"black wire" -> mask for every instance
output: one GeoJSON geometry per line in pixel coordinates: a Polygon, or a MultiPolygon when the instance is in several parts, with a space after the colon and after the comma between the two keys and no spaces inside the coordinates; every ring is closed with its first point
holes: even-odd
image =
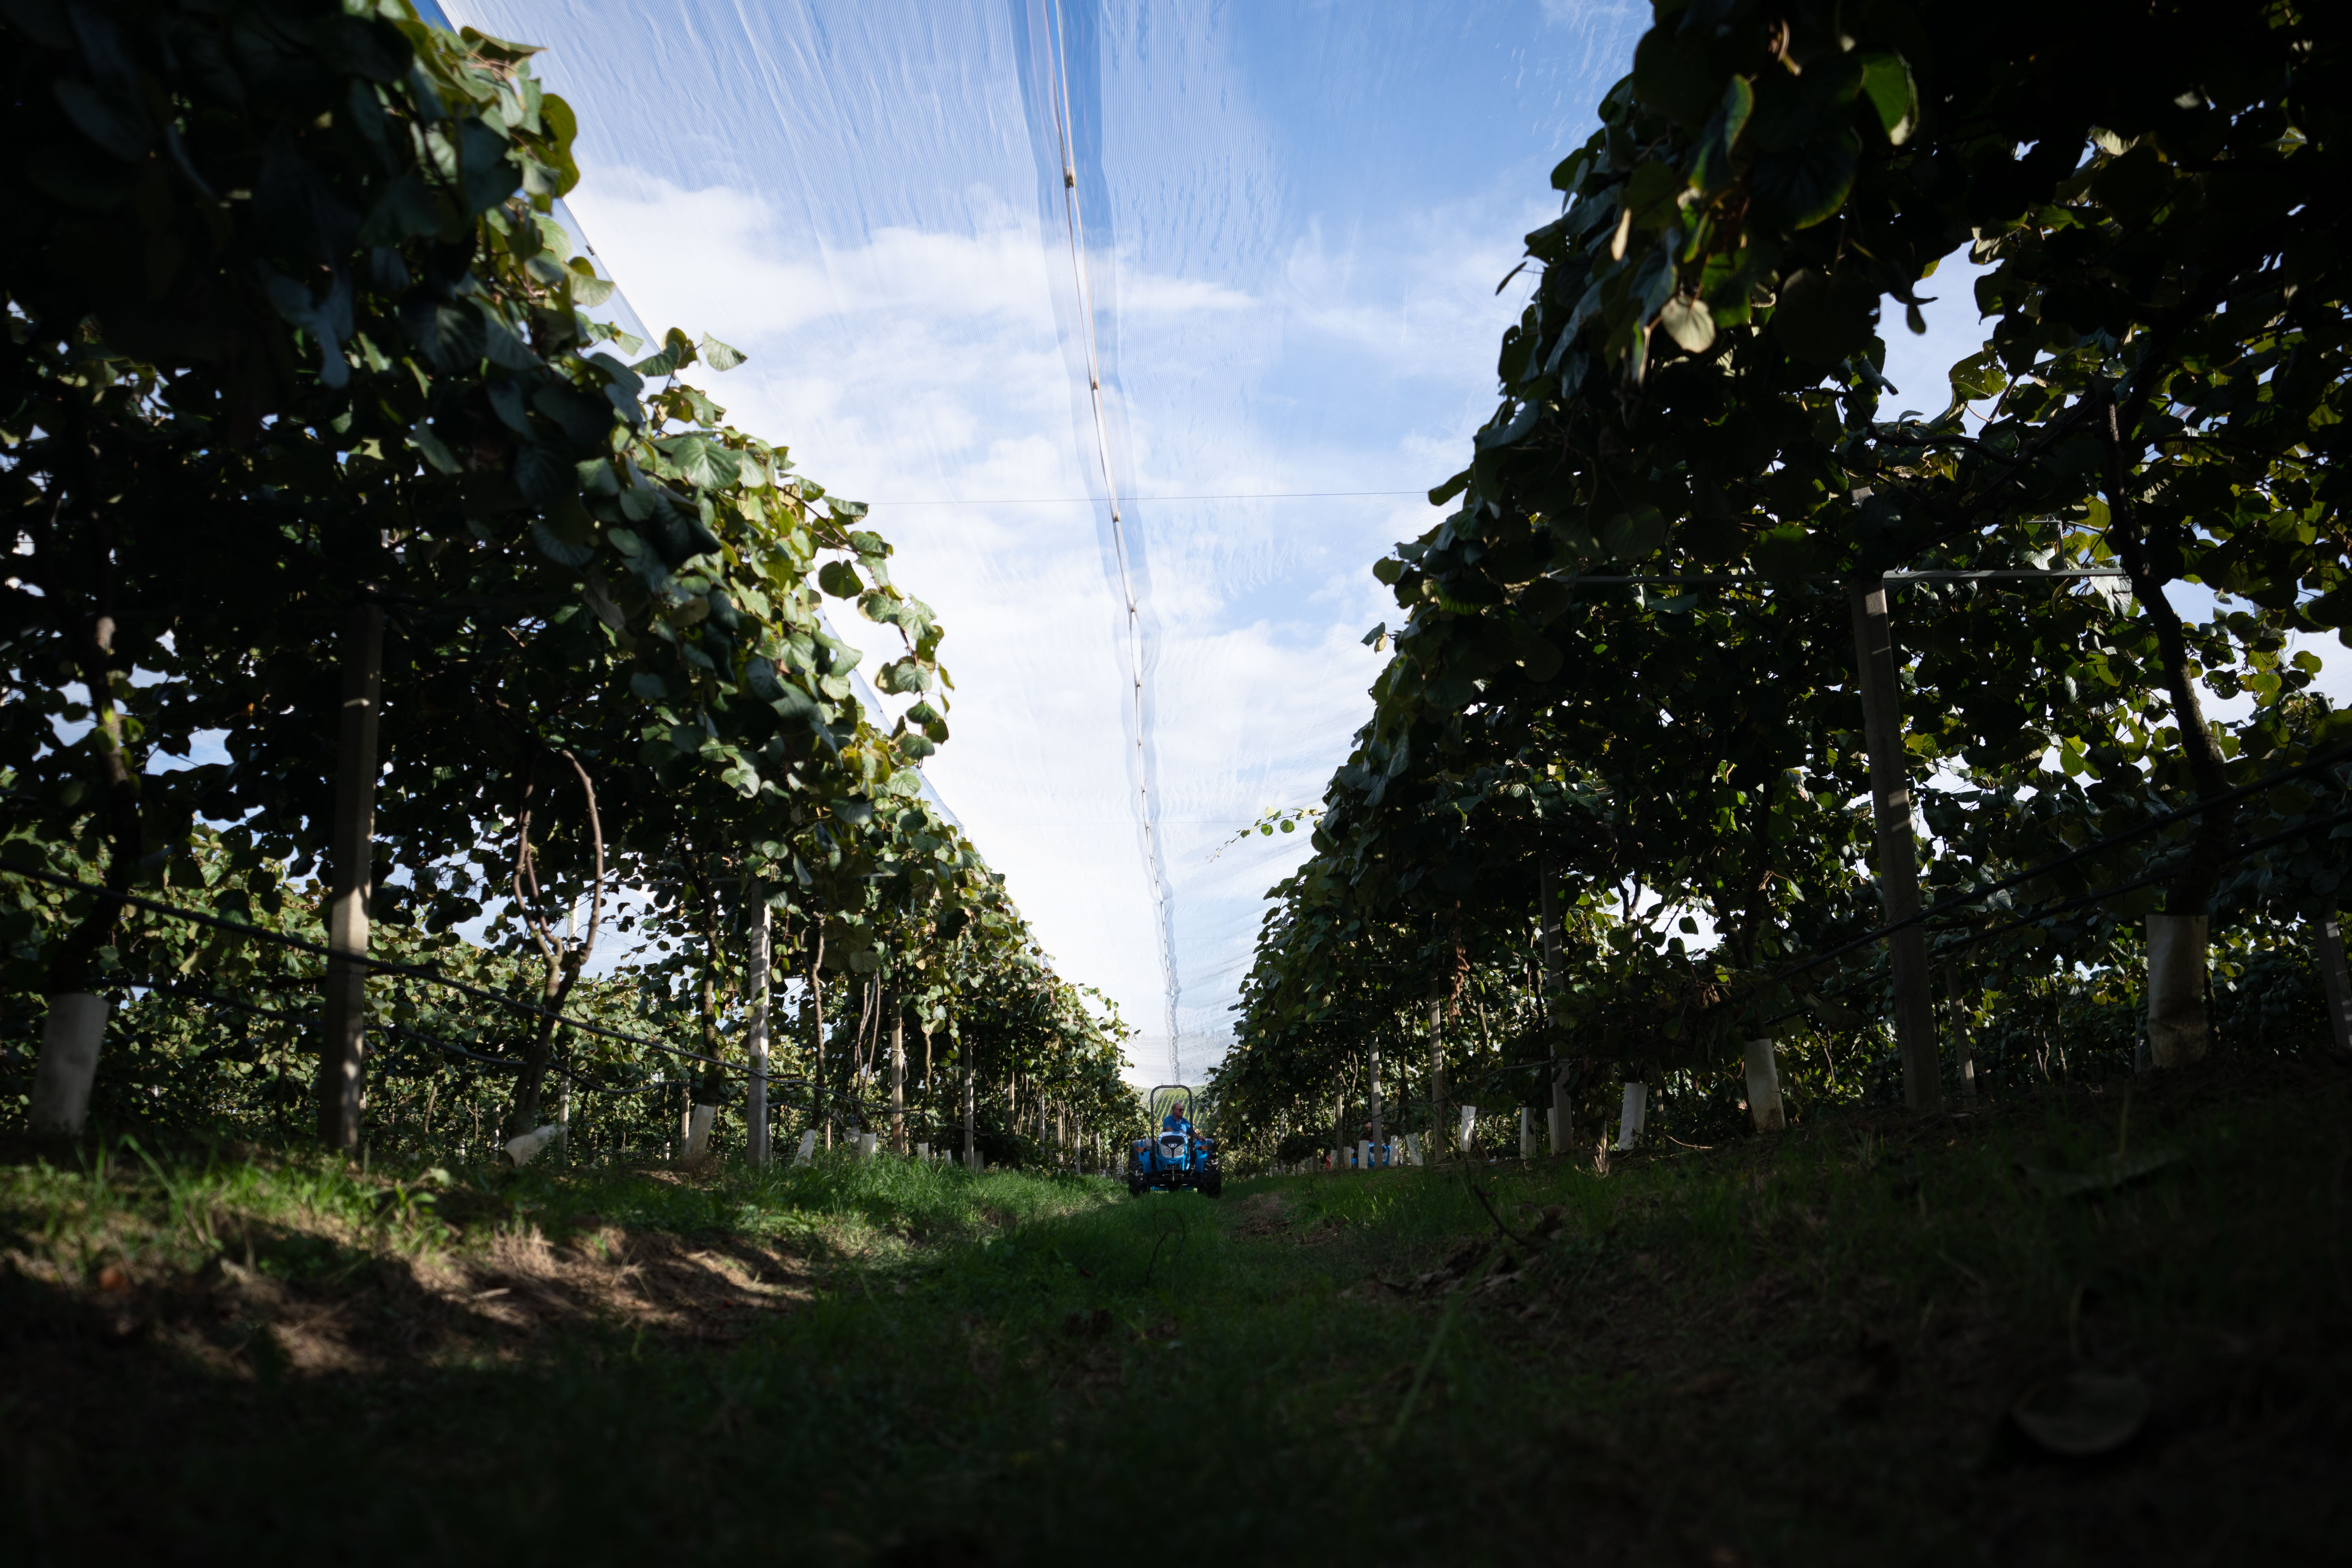
{"type": "MultiPolygon", "coordinates": [[[[1781,970],[1769,979],[1729,994],[1700,1010],[1700,1016],[1749,999],[1763,991],[1939,914],[1981,901],[1991,895],[2036,879],[2088,857],[2134,840],[2213,808],[2234,802],[2352,757],[2352,746],[2347,744],[2294,766],[2187,806],[2170,811],[2110,837],[2097,840],[2045,863],[1952,897],[1781,970]]],[[[2252,851],[2251,847],[2228,858],[2236,858],[2252,851]]]]}
{"type": "Polygon", "coordinates": [[[763,1079],[766,1075],[733,1067],[714,1058],[588,1023],[450,978],[423,967],[352,953],[244,922],[180,908],[129,892],[121,892],[33,868],[0,860],[0,872],[24,877],[68,890],[83,892],[194,923],[269,942],[296,950],[382,972],[415,978],[589,1034],[667,1053],[750,1079],[763,1079]]]}
{"type": "MultiPolygon", "coordinates": [[[[1959,952],[2014,931],[2152,884],[2174,873],[2169,866],[2131,880],[2078,896],[1972,934],[1966,939],[1944,944],[1939,951],[1946,953],[1959,952]]],[[[2299,826],[2247,844],[2224,857],[2223,863],[2238,860],[2309,833],[2352,821],[2352,809],[2331,816],[2299,826]]],[[[1807,1014],[1809,1008],[1799,1007],[1764,1021],[1763,1027],[1807,1014]]]]}

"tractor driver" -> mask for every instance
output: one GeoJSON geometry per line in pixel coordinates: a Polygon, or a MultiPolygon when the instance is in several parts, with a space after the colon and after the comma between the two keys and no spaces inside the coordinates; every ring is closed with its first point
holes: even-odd
{"type": "Polygon", "coordinates": [[[1171,1104],[1170,1111],[1163,1119],[1163,1131],[1182,1133],[1188,1135],[1193,1131],[1189,1120],[1187,1104],[1181,1100],[1171,1104]]]}

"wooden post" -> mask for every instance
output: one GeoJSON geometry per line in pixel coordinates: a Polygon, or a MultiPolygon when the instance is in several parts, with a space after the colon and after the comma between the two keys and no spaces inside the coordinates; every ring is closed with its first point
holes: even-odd
{"type": "Polygon", "coordinates": [[[1442,1019],[1443,999],[1433,997],[1430,1009],[1430,1091],[1431,1115],[1429,1136],[1433,1148],[1442,1148],[1444,1100],[1442,1019]]]}
{"type": "Polygon", "coordinates": [[[2316,957],[2321,974],[2334,1044],[2339,1051],[2352,1052],[2352,974],[2348,974],[2344,944],[2336,914],[2330,910],[2312,918],[2316,936],[2316,957]]]}
{"type": "Polygon", "coordinates": [[[1555,1012],[1561,987],[1561,932],[1552,871],[1548,860],[1539,866],[1539,899],[1545,1022],[1551,1039],[1552,1068],[1550,1075],[1551,1110],[1549,1150],[1556,1156],[1570,1153],[1573,1142],[1572,1105],[1569,1090],[1570,1060],[1559,1052],[1559,1040],[1555,1012]]]}
{"type": "MultiPolygon", "coordinates": [[[[354,604],[346,623],[337,777],[331,842],[328,939],[331,950],[363,959],[369,948],[369,906],[372,891],[373,805],[378,770],[378,731],[381,703],[383,610],[373,603],[354,604]]],[[[324,986],[325,1028],[318,1080],[318,1127],[321,1142],[332,1150],[356,1151],[362,1136],[366,1005],[364,963],[331,957],[324,986]]]]}
{"type": "MultiPolygon", "coordinates": [[[[1858,686],[1862,701],[1875,817],[1878,872],[1883,914],[1889,923],[1912,918],[1920,909],[1911,803],[1884,581],[1848,584],[1856,641],[1858,686]]],[[[1939,1068],[1925,934],[1916,923],[1888,937],[1895,1034],[1904,1066],[1906,1104],[1915,1110],[1932,1111],[1941,1104],[1939,1068]]]]}
{"type": "Polygon", "coordinates": [[[754,879],[750,889],[758,909],[751,926],[749,985],[751,1005],[747,1034],[747,1049],[751,1068],[747,1095],[747,1150],[752,1169],[766,1169],[771,1160],[768,1091],[771,993],[771,912],[763,884],[754,879]]]}
{"type": "Polygon", "coordinates": [[[905,1057],[903,1037],[903,1008],[900,998],[893,996],[890,1035],[892,1147],[895,1153],[904,1155],[907,1151],[905,1101],[905,1057]]]}

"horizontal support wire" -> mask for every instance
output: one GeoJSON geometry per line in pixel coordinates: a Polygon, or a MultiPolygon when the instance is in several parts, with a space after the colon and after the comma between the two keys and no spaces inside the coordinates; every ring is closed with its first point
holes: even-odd
{"type": "Polygon", "coordinates": [[[1754,574],[1582,574],[1559,580],[1564,587],[1581,584],[1716,585],[1820,583],[1883,582],[1890,585],[1916,582],[1962,582],[1984,580],[2042,580],[2120,579],[2129,574],[2119,568],[2069,568],[2065,569],[1965,569],[1886,572],[1876,578],[1848,574],[1801,574],[1781,576],[1754,574]]]}
{"type": "Polygon", "coordinates": [[[245,922],[190,910],[11,862],[0,861],[0,872],[142,909],[199,925],[267,942],[301,952],[435,984],[538,1018],[548,1019],[586,1034],[656,1050],[751,1079],[765,1079],[768,1075],[677,1047],[597,1026],[443,975],[425,967],[352,953],[245,922]]]}
{"type": "MultiPolygon", "coordinates": [[[[234,997],[173,985],[149,984],[144,988],[155,994],[226,1007],[271,1019],[311,1026],[320,1023],[317,1016],[266,1007],[234,997]]],[[[519,1071],[525,1064],[509,1058],[487,1056],[441,1038],[394,1024],[371,1023],[373,1031],[415,1041],[485,1066],[519,1071]]],[[[551,1062],[547,1071],[568,1080],[582,1092],[633,1094],[676,1087],[688,1080],[656,1080],[630,1087],[586,1081],[573,1069],[551,1062]]],[[[776,1089],[812,1089],[814,1081],[803,1077],[770,1076],[767,1080],[776,1089]]],[[[867,1099],[849,1091],[835,1089],[828,1096],[862,1113],[867,1108],[867,1099]]]]}
{"type": "Polygon", "coordinates": [[[1765,986],[1776,985],[1940,914],[1979,902],[1996,893],[2028,883],[2102,851],[2126,844],[2214,808],[2238,801],[2352,758],[2352,744],[2335,748],[2304,763],[2194,804],[2171,810],[2139,825],[2006,878],[1945,899],[1906,918],[1880,927],[1778,972],[1762,984],[1710,1005],[1706,1012],[1748,999],[1765,986]]]}
{"type": "MultiPolygon", "coordinates": [[[[1956,952],[2021,929],[2152,884],[2172,874],[2175,868],[2168,866],[2132,880],[2074,897],[2016,918],[2006,923],[1976,932],[1962,940],[1943,944],[1939,953],[1956,952]]],[[[2310,833],[2352,822],[2352,808],[2333,816],[2293,827],[2242,846],[2223,858],[2223,864],[2241,859],[2310,833]]],[[[1763,1027],[1807,1014],[1808,1007],[1799,1007],[1764,1021],[1763,1027]]]]}
{"type": "MultiPolygon", "coordinates": [[[[2219,806],[2231,804],[2352,758],[2352,745],[2346,745],[2208,799],[2165,813],[2140,825],[1963,894],[1953,895],[1903,920],[1886,924],[1785,968],[1765,981],[1740,989],[1696,1011],[1698,1017],[1753,999],[1759,994],[1938,915],[1984,901],[1990,896],[2039,879],[2104,850],[2121,846],[2219,806]]],[[[1943,943],[1942,952],[1957,952],[2077,908],[2143,888],[2172,873],[2168,867],[2128,881],[2076,896],[1957,942],[1943,943]]],[[[2314,831],[2352,821],[2352,810],[2314,822],[2299,825],[2231,851],[2223,862],[2238,860],[2314,831]]],[[[1809,1011],[1801,1006],[1766,1021],[1767,1025],[1803,1015],[1809,1011]]],[[[1495,1070],[1528,1070],[1557,1059],[1550,1059],[1495,1070]]]]}

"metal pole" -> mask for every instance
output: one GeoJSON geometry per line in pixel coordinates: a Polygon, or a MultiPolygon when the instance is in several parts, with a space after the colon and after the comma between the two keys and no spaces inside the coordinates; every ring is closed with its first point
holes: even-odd
{"type": "Polygon", "coordinates": [[[970,1168],[973,1165],[976,1152],[975,1098],[974,1075],[971,1060],[970,1046],[959,1040],[959,1054],[961,1058],[962,1116],[962,1155],[965,1165],[970,1168]]]}
{"type": "Polygon", "coordinates": [[[1442,1017],[1443,999],[1433,998],[1430,1008],[1430,1083],[1431,1121],[1426,1136],[1432,1146],[1431,1156],[1434,1160],[1444,1141],[1444,1096],[1442,1017]]]}
{"type": "MultiPolygon", "coordinates": [[[[338,765],[331,834],[328,939],[333,952],[364,957],[370,945],[369,904],[372,892],[373,808],[376,780],[381,697],[383,609],[373,603],[354,604],[345,626],[338,765]]],[[[331,957],[325,982],[325,1029],[318,1081],[320,1138],[330,1149],[356,1151],[362,1136],[366,1005],[364,964],[331,957]]]]}
{"type": "Polygon", "coordinates": [[[894,1152],[903,1155],[907,1152],[905,1100],[905,1058],[903,1037],[903,1008],[899,997],[891,997],[892,1007],[890,1057],[891,1086],[892,1144],[894,1152]]]}
{"type": "Polygon", "coordinates": [[[1572,1103],[1569,1091],[1569,1061],[1559,1054],[1559,1037],[1555,1012],[1561,986],[1561,932],[1551,867],[1548,860],[1539,865],[1539,897],[1545,1021],[1552,1040],[1550,1152],[1556,1156],[1570,1153],[1573,1142],[1572,1103]]]}
{"type": "Polygon", "coordinates": [[[750,989],[752,1000],[747,1041],[751,1068],[747,1108],[749,1152],[753,1169],[766,1169],[772,1157],[768,1107],[771,987],[771,912],[762,883],[753,880],[750,888],[757,907],[757,916],[751,926],[750,989]]]}
{"type": "MultiPolygon", "coordinates": [[[[1879,882],[1884,915],[1889,923],[1913,919],[1920,909],[1910,795],[1884,582],[1862,581],[1847,584],[1856,638],[1858,685],[1863,707],[1875,818],[1879,882]]],[[[1888,938],[1895,1032],[1904,1067],[1906,1102],[1913,1110],[1939,1110],[1941,1091],[1929,970],[1923,931],[1914,923],[1888,938]]]]}
{"type": "Polygon", "coordinates": [[[1971,1105],[1977,1099],[1976,1067],[1973,1052],[1973,1040],[1966,1015],[1967,999],[1966,986],[1960,964],[1954,963],[1946,966],[1947,997],[1951,1005],[1953,1035],[1961,1099],[1971,1105]]]}

